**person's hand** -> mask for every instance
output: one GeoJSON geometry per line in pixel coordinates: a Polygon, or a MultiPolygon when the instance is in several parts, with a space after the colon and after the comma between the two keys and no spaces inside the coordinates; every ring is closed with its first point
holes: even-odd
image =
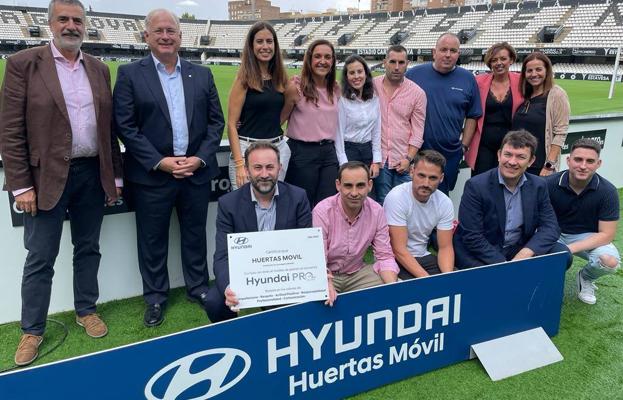
{"type": "Polygon", "coordinates": [[[245,184],[248,180],[246,170],[243,166],[236,166],[236,181],[237,187],[240,187],[245,184]]]}
{"type": "Polygon", "coordinates": [[[401,159],[398,164],[395,165],[395,168],[396,172],[401,173],[401,174],[407,172],[409,168],[410,162],[408,159],[404,158],[405,159],[401,159]]]}
{"type": "Polygon", "coordinates": [[[370,166],[370,170],[371,178],[375,178],[379,175],[379,171],[380,167],[379,163],[372,163],[370,166]]]}
{"type": "Polygon", "coordinates": [[[554,173],[554,170],[549,169],[545,168],[542,168],[539,174],[540,176],[545,177],[543,176],[548,176],[554,173]]]}
{"type": "Polygon", "coordinates": [[[182,156],[180,157],[164,157],[160,162],[158,166],[158,169],[164,172],[169,174],[173,174],[173,171],[177,168],[179,164],[177,163],[182,162],[184,162],[187,158],[182,156]]]}
{"type": "Polygon", "coordinates": [[[173,169],[172,173],[174,177],[179,179],[188,177],[193,175],[194,171],[201,167],[202,163],[201,159],[197,157],[192,156],[177,162],[177,166],[173,169]]]}
{"type": "Polygon", "coordinates": [[[15,197],[15,202],[18,209],[26,213],[30,213],[34,217],[37,213],[37,207],[36,192],[34,188],[33,188],[15,197]]]}
{"type": "Polygon", "coordinates": [[[337,293],[332,282],[332,278],[328,278],[328,293],[329,297],[328,298],[325,302],[324,304],[329,306],[332,307],[337,298],[337,293]]]}
{"type": "Polygon", "coordinates": [[[111,206],[115,205],[115,204],[120,197],[121,199],[122,191],[122,187],[116,187],[116,195],[114,198],[112,197],[107,196],[106,199],[106,204],[107,206],[111,206]]]}
{"type": "Polygon", "coordinates": [[[235,294],[232,289],[228,286],[225,291],[225,305],[230,308],[231,312],[239,312],[239,307],[238,309],[239,302],[235,294]]]}

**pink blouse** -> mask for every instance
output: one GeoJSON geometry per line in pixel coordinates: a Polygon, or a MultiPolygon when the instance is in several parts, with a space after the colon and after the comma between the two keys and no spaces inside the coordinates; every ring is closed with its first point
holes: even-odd
{"type": "Polygon", "coordinates": [[[300,97],[291,113],[288,123],[287,136],[293,139],[308,142],[318,142],[322,140],[335,140],[338,124],[338,104],[339,92],[335,90],[332,104],[328,98],[328,93],[326,88],[317,88],[318,96],[318,102],[317,106],[313,101],[307,101],[299,90],[300,97]]]}

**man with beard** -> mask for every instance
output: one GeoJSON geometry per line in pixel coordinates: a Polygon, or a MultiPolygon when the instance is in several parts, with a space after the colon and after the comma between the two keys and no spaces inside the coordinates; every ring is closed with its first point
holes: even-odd
{"type": "Polygon", "coordinates": [[[392,188],[401,183],[410,181],[409,166],[423,142],[424,124],[427,106],[427,98],[421,87],[409,80],[404,80],[408,62],[407,50],[403,46],[395,45],[389,47],[384,62],[385,74],[374,78],[373,82],[376,94],[379,98],[381,110],[381,141],[382,159],[381,168],[375,182],[376,200],[382,205],[387,194],[392,188]]]}
{"type": "Polygon", "coordinates": [[[313,211],[313,226],[322,228],[328,270],[332,275],[332,285],[336,292],[340,293],[396,282],[398,269],[390,243],[387,224],[383,208],[376,202],[368,197],[372,184],[368,167],[360,161],[350,161],[340,167],[336,181],[337,194],[326,199],[317,204],[313,211]],[[363,258],[370,246],[372,246],[375,260],[374,264],[365,264],[363,258]]]}
{"type": "MultiPolygon", "coordinates": [[[[456,267],[461,269],[499,263],[568,250],[565,245],[557,242],[560,232],[550,200],[545,181],[539,177],[525,172],[534,161],[537,144],[537,139],[526,130],[508,132],[502,141],[498,156],[499,166],[468,180],[465,186],[459,209],[459,224],[454,235],[454,247],[456,254],[456,267]]],[[[567,268],[573,259],[569,253],[567,268]]]]}
{"type": "Polygon", "coordinates": [[[65,216],[69,215],[73,246],[74,302],[77,322],[93,338],[107,335],[107,327],[96,313],[96,303],[99,294],[97,276],[100,261],[99,238],[105,203],[112,204],[120,194],[122,168],[118,142],[111,131],[112,110],[109,70],[104,64],[80,50],[86,25],[85,7],[77,0],[54,0],[49,3],[48,19],[53,38],[50,44],[21,51],[8,59],[0,103],[0,143],[7,190],[12,191],[17,208],[24,212],[24,244],[28,252],[23,271],[21,328],[23,333],[15,357],[15,364],[22,366],[34,361],[43,338],[50,299],[55,260],[58,253],[65,216]]]}
{"type": "Polygon", "coordinates": [[[260,141],[251,143],[244,155],[245,167],[249,182],[238,189],[219,198],[216,225],[216,246],[213,265],[217,284],[208,291],[206,311],[210,320],[216,322],[236,317],[236,307],[238,303],[235,294],[229,287],[229,268],[236,268],[229,265],[228,256],[227,235],[234,233],[252,232],[304,228],[312,227],[312,218],[306,192],[302,189],[284,182],[277,182],[281,167],[278,148],[269,142],[260,141]]]}
{"type": "Polygon", "coordinates": [[[437,189],[444,178],[445,157],[434,150],[424,150],[417,154],[411,169],[412,182],[404,183],[394,188],[387,196],[384,207],[389,227],[392,248],[400,268],[399,278],[403,280],[422,277],[452,271],[454,267],[454,252],[452,243],[454,210],[453,205],[448,196],[437,189]],[[430,253],[427,248],[431,234],[435,228],[437,232],[438,252],[437,256],[430,253]]]}

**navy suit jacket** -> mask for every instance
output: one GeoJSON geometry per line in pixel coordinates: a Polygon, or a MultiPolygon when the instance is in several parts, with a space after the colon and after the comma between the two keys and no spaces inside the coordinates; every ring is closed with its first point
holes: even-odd
{"type": "MultiPolygon", "coordinates": [[[[503,253],[506,213],[503,188],[498,179],[498,169],[494,168],[467,181],[465,185],[459,209],[459,224],[454,236],[454,245],[457,268],[465,268],[493,264],[507,261],[503,253]]],[[[542,178],[526,173],[527,180],[521,188],[523,219],[523,228],[519,246],[529,248],[537,255],[547,254],[559,238],[560,232],[555,214],[551,205],[546,184],[542,178]]]]}
{"type": "MultiPolygon", "coordinates": [[[[129,181],[150,186],[161,186],[174,179],[172,175],[153,168],[165,157],[173,156],[173,137],[171,121],[165,97],[152,56],[150,55],[140,60],[119,67],[113,96],[114,108],[114,119],[118,135],[126,147],[125,176],[129,181]]],[[[189,179],[193,184],[206,184],[218,174],[216,154],[219,147],[224,125],[224,119],[217,91],[211,71],[207,68],[181,60],[181,67],[189,138],[186,156],[195,156],[207,163],[204,167],[197,169],[189,179]]]]}
{"type": "MultiPolygon", "coordinates": [[[[255,211],[255,206],[251,199],[250,184],[248,183],[238,189],[219,198],[216,225],[216,236],[214,260],[213,264],[217,288],[222,296],[229,283],[229,276],[227,234],[233,233],[258,232],[257,218],[255,211]]],[[[312,227],[312,216],[306,193],[303,189],[283,182],[278,182],[279,196],[276,197],[276,215],[275,230],[305,228],[312,227]]]]}

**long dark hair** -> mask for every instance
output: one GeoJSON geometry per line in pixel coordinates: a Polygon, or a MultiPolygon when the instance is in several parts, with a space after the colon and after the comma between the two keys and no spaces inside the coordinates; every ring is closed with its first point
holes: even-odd
{"type": "Polygon", "coordinates": [[[348,99],[354,99],[358,97],[358,91],[353,88],[348,81],[347,68],[351,63],[357,62],[361,63],[364,69],[366,77],[362,90],[362,100],[366,101],[372,99],[374,94],[374,91],[372,75],[368,65],[362,57],[356,54],[348,56],[345,61],[341,79],[342,93],[343,96],[348,99]]]}
{"type": "Polygon", "coordinates": [[[526,79],[525,75],[527,67],[527,63],[534,60],[538,60],[542,61],[546,69],[546,73],[543,85],[544,87],[544,93],[546,93],[553,87],[554,83],[553,68],[550,59],[544,54],[540,52],[533,52],[524,58],[522,65],[520,80],[520,90],[523,96],[526,100],[526,103],[530,99],[533,92],[533,87],[526,79]]]}
{"type": "Polygon", "coordinates": [[[304,62],[301,75],[301,90],[303,95],[307,101],[313,101],[316,105],[318,102],[318,95],[313,78],[313,74],[311,65],[313,52],[316,47],[320,45],[325,45],[331,48],[332,55],[332,64],[331,69],[326,78],[326,85],[328,97],[330,102],[333,103],[334,92],[337,88],[336,77],[336,64],[335,49],[331,42],[323,39],[317,39],[312,42],[307,49],[304,58],[304,62]]]}
{"type": "Polygon", "coordinates": [[[272,83],[276,90],[280,92],[284,92],[287,82],[287,74],[284,66],[276,32],[268,22],[259,21],[252,25],[248,32],[246,37],[241,59],[241,65],[238,74],[238,78],[245,89],[250,88],[262,92],[263,84],[259,63],[254,54],[253,47],[254,40],[257,33],[263,30],[267,30],[273,35],[274,49],[274,54],[268,65],[268,71],[271,75],[272,83]]]}

